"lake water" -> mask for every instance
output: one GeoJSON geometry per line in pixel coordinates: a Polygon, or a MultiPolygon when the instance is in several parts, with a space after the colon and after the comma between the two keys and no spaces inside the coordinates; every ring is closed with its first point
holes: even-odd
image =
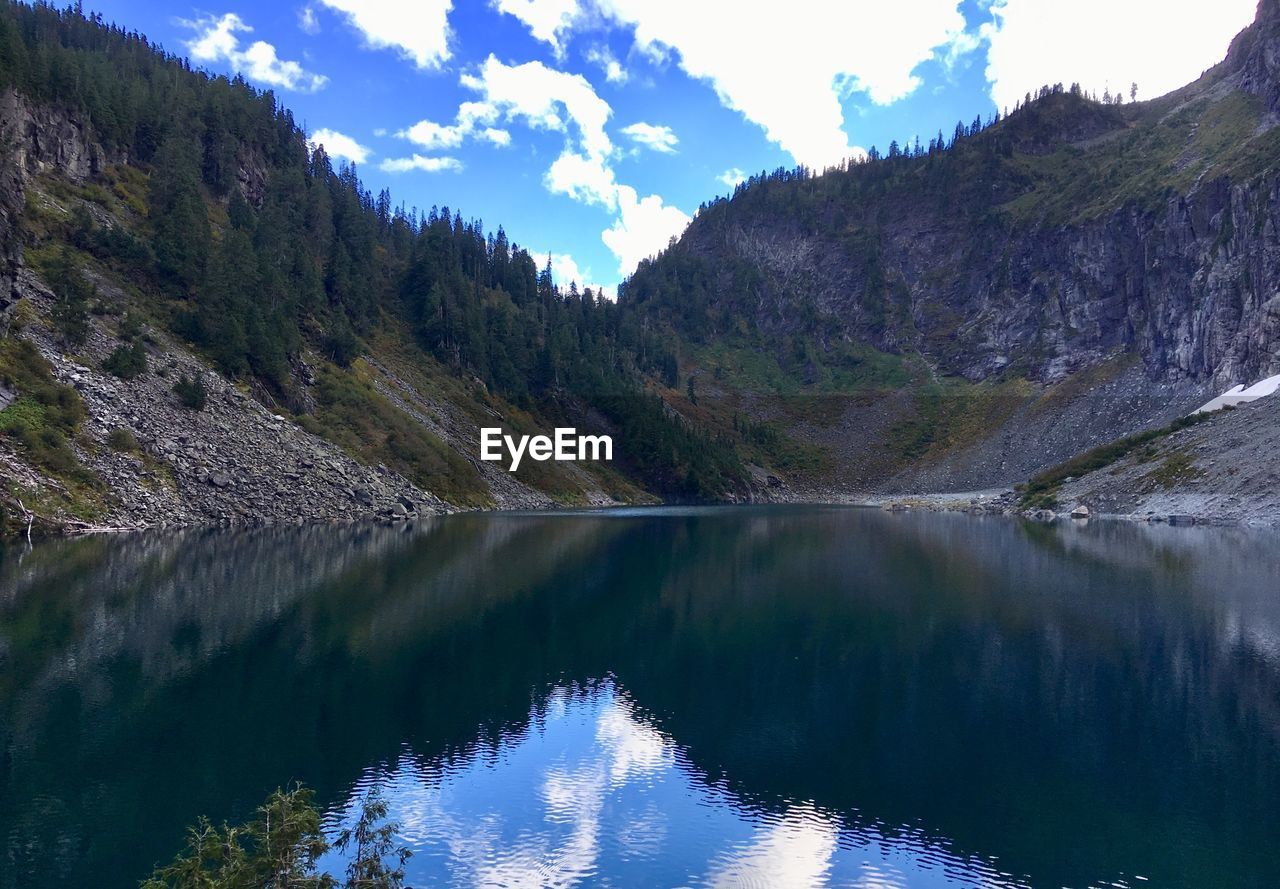
{"type": "Polygon", "coordinates": [[[0,551],[0,887],[130,887],[181,848],[183,827],[199,816],[243,820],[271,789],[296,779],[314,787],[334,828],[365,789],[379,784],[410,848],[409,883],[422,886],[1274,887],[1280,885],[1280,536],[1257,531],[1106,524],[1040,526],[1004,519],[827,508],[726,508],[569,514],[456,516],[406,527],[298,528],[93,538],[0,551]]]}

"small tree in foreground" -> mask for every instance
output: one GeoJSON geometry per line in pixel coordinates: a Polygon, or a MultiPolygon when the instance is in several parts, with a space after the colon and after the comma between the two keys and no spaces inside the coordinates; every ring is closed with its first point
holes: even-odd
{"type": "Polygon", "coordinates": [[[411,853],[406,847],[395,848],[396,824],[384,823],[387,815],[387,804],[376,787],[364,797],[359,818],[354,828],[342,831],[332,844],[334,848],[344,853],[354,845],[354,854],[348,866],[345,889],[392,889],[403,885],[405,863],[411,853]],[[390,857],[396,858],[396,867],[389,867],[385,861],[390,857]]]}
{"type": "Polygon", "coordinates": [[[404,863],[410,855],[409,849],[393,847],[398,825],[384,822],[388,808],[375,789],[363,798],[356,827],[342,831],[332,845],[325,838],[313,792],[299,784],[288,790],[276,789],[258,809],[247,825],[215,827],[204,817],[187,830],[187,847],[169,864],[158,868],[141,885],[141,889],[404,889],[404,863]],[[319,872],[319,861],[331,848],[344,853],[354,846],[354,854],[347,868],[347,880],[341,884],[329,874],[319,872]],[[396,859],[394,868],[385,864],[388,857],[396,859]]]}

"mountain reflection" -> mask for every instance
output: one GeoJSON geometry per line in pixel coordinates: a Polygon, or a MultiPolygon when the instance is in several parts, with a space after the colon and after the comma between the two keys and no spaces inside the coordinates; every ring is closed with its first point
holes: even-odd
{"type": "Polygon", "coordinates": [[[242,819],[271,788],[297,778],[317,788],[336,824],[368,783],[380,782],[404,831],[416,885],[1128,885],[1277,885],[1280,867],[1270,852],[1280,824],[1280,558],[1270,533],[1115,524],[1042,527],[992,519],[811,508],[622,511],[602,514],[456,516],[411,527],[293,528],[86,539],[0,553],[0,837],[0,885],[129,885],[175,851],[193,818],[242,819]]]}

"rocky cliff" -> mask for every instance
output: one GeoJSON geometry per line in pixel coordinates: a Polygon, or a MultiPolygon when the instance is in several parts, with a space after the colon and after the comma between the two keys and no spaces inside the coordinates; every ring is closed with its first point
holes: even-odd
{"type": "Polygon", "coordinates": [[[4,158],[0,172],[0,310],[15,300],[14,290],[21,261],[21,243],[19,235],[19,221],[24,205],[26,180],[43,171],[54,171],[72,181],[81,182],[101,171],[108,161],[106,153],[93,137],[89,126],[76,115],[41,107],[28,101],[13,89],[0,90],[0,157],[4,158]]]}

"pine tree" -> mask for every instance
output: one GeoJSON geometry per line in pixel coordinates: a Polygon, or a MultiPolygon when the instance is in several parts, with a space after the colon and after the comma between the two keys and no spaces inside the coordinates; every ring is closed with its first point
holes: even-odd
{"type": "Polygon", "coordinates": [[[48,271],[48,279],[55,296],[51,319],[66,344],[71,347],[80,347],[87,339],[89,328],[88,307],[95,290],[76,266],[69,247],[64,245],[56,255],[48,271]]]}
{"type": "Polygon", "coordinates": [[[185,297],[200,280],[208,257],[210,234],[206,207],[200,193],[199,162],[194,142],[186,135],[175,132],[166,138],[157,154],[150,192],[150,213],[154,229],[153,244],[159,272],[185,297]]]}
{"type": "Polygon", "coordinates": [[[343,853],[350,850],[353,854],[347,868],[345,889],[397,889],[403,885],[405,863],[412,853],[407,848],[395,846],[396,825],[385,823],[388,807],[376,787],[362,799],[360,815],[354,828],[343,830],[333,842],[333,847],[343,853]],[[395,858],[395,866],[387,864],[387,858],[395,858]]]}

